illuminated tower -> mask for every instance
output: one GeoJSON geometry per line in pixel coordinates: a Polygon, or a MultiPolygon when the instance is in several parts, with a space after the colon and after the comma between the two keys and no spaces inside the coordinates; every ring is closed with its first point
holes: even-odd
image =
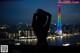
{"type": "Polygon", "coordinates": [[[58,5],[58,17],[57,28],[56,32],[58,35],[62,35],[62,29],[61,16],[61,5],[66,4],[80,4],[80,1],[76,2],[77,1],[72,2],[71,0],[59,0],[58,5]],[[68,2],[67,3],[67,1],[68,1],[68,2]]]}
{"type": "MultiPolygon", "coordinates": [[[[61,17],[61,6],[62,5],[58,4],[58,17],[57,28],[56,32],[58,35],[62,35],[62,28],[61,17]]],[[[60,1],[59,0],[59,2],[60,2],[60,1]]]]}

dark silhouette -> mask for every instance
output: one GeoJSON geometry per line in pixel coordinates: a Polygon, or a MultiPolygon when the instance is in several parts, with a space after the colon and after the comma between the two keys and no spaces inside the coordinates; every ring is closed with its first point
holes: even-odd
{"type": "Polygon", "coordinates": [[[49,28],[51,20],[51,14],[49,14],[49,13],[42,10],[43,9],[39,9],[35,12],[37,13],[34,13],[33,18],[32,25],[34,32],[36,35],[38,39],[38,44],[36,45],[47,45],[47,43],[46,39],[49,28]]]}
{"type": "Polygon", "coordinates": [[[21,31],[21,36],[25,36],[26,35],[24,31],[21,31]]]}

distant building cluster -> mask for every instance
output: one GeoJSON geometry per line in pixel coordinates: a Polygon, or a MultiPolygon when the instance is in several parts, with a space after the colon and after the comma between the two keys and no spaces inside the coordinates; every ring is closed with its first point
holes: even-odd
{"type": "MultiPolygon", "coordinates": [[[[63,33],[66,34],[64,33],[69,34],[74,34],[75,33],[80,34],[80,24],[63,24],[62,27],[62,33],[63,33]]],[[[55,27],[58,25],[54,24],[51,24],[50,29],[50,33],[54,35],[57,28],[55,27]]]]}
{"type": "MultiPolygon", "coordinates": [[[[18,24],[16,25],[0,25],[0,38],[12,38],[13,39],[21,37],[19,36],[24,36],[28,37],[31,36],[35,36],[35,34],[32,28],[32,25],[30,24],[18,24]]],[[[74,34],[75,33],[80,34],[80,25],[79,24],[73,25],[75,24],[63,24],[62,27],[62,33],[66,34],[64,33],[69,34],[74,34]]],[[[56,24],[51,24],[48,32],[48,35],[55,35],[56,33],[55,32],[57,28],[56,29],[56,24]]]]}
{"type": "Polygon", "coordinates": [[[30,24],[18,24],[16,25],[0,25],[0,38],[13,38],[11,39],[15,38],[19,38],[21,36],[26,36],[26,37],[30,36],[34,36],[35,35],[33,30],[30,24]]]}

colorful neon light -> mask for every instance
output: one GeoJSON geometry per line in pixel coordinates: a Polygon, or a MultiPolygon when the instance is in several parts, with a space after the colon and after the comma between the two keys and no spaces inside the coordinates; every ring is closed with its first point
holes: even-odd
{"type": "Polygon", "coordinates": [[[57,32],[56,30],[57,34],[62,35],[62,28],[61,17],[61,6],[62,5],[58,4],[58,19],[57,28],[57,32]]]}
{"type": "Polygon", "coordinates": [[[58,5],[58,20],[56,33],[60,35],[62,35],[62,29],[61,16],[61,5],[64,4],[80,4],[80,1],[78,0],[79,1],[74,0],[76,1],[72,0],[59,0],[58,5]]]}

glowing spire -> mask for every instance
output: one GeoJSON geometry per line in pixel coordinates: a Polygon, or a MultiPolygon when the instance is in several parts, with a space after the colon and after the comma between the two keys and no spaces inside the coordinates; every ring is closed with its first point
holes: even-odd
{"type": "Polygon", "coordinates": [[[62,28],[61,17],[61,6],[62,5],[58,4],[58,18],[57,29],[56,33],[59,35],[62,35],[62,28]]]}

